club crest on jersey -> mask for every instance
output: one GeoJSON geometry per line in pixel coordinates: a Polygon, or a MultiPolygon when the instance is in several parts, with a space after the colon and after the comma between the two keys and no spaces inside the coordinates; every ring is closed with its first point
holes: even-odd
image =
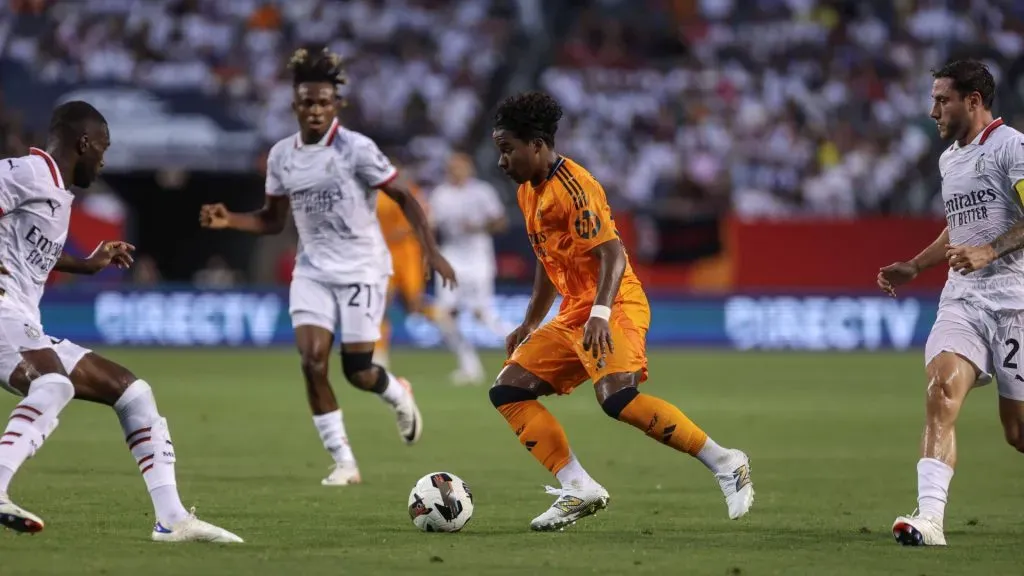
{"type": "Polygon", "coordinates": [[[975,171],[979,176],[984,174],[985,169],[985,165],[984,152],[978,158],[975,164],[975,171]]]}
{"type": "Polygon", "coordinates": [[[582,210],[574,222],[574,227],[577,235],[584,240],[596,237],[601,228],[601,221],[594,213],[589,210],[582,210]]]}
{"type": "Polygon", "coordinates": [[[38,329],[31,325],[25,324],[24,326],[26,335],[29,339],[33,340],[37,340],[41,337],[41,333],[38,329]]]}

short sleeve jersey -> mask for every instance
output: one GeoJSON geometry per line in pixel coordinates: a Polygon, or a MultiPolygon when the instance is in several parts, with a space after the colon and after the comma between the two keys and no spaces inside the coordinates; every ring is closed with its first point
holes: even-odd
{"type": "Polygon", "coordinates": [[[377,219],[376,204],[377,190],[397,177],[397,169],[368,136],[341,127],[336,119],[322,139],[314,144],[303,144],[298,134],[280,141],[272,147],[268,158],[266,192],[269,196],[285,196],[289,198],[299,238],[294,275],[329,283],[345,284],[379,281],[380,276],[392,274],[391,259],[377,219]]]}
{"type": "Polygon", "coordinates": [[[47,278],[61,257],[69,229],[73,194],[67,190],[54,159],[42,149],[31,148],[28,156],[0,160],[0,237],[3,243],[0,249],[0,263],[7,267],[10,274],[0,276],[1,302],[14,306],[37,324],[41,322],[39,308],[47,278]]]}
{"type": "MultiPolygon", "coordinates": [[[[568,158],[560,157],[546,180],[535,188],[528,181],[518,188],[518,202],[525,218],[528,236],[535,253],[563,299],[558,315],[571,324],[583,324],[588,317],[596,294],[599,277],[599,260],[588,252],[599,245],[619,238],[604,190],[594,177],[582,167],[568,158]]],[[[647,301],[640,283],[628,261],[614,304],[631,303],[647,306],[647,301]]]]}
{"type": "MultiPolygon", "coordinates": [[[[997,119],[969,144],[962,146],[955,143],[941,154],[939,162],[944,207],[951,245],[979,246],[990,243],[1024,218],[1024,135],[997,119]]],[[[966,275],[950,270],[942,297],[967,299],[989,310],[1006,309],[1024,310],[1024,253],[1017,251],[998,259],[985,268],[966,275]]]]}

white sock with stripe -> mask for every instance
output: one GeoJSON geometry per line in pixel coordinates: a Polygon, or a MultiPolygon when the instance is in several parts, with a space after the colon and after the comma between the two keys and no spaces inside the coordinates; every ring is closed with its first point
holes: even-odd
{"type": "Polygon", "coordinates": [[[67,376],[56,374],[46,374],[31,382],[27,396],[13,409],[6,429],[0,439],[0,492],[7,492],[11,480],[22,464],[39,450],[45,440],[58,425],[58,415],[74,396],[74,388],[67,376]]]}
{"type": "Polygon", "coordinates": [[[164,527],[168,528],[187,518],[189,514],[182,504],[176,488],[176,479],[174,466],[176,459],[166,420],[160,416],[151,387],[144,380],[137,380],[128,387],[114,406],[126,438],[126,442],[139,467],[152,500],[157,521],[164,527]]]}

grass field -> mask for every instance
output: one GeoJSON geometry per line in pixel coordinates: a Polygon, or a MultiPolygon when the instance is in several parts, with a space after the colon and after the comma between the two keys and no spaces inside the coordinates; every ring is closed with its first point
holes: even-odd
{"type": "MultiPolygon", "coordinates": [[[[348,428],[366,484],[345,488],[320,487],[328,463],[307,413],[296,357],[290,350],[254,352],[149,350],[106,352],[152,383],[178,449],[178,483],[187,505],[196,505],[198,514],[243,536],[246,545],[158,545],[148,541],[153,516],[144,486],[124,446],[116,419],[106,407],[75,403],[62,415],[60,428],[37,457],[26,464],[11,489],[18,502],[47,519],[47,531],[33,538],[0,532],[0,574],[14,576],[53,574],[211,575],[242,574],[712,574],[1020,574],[1021,505],[1024,493],[1024,460],[1002,441],[993,388],[976,390],[962,416],[959,439],[961,457],[947,520],[948,549],[905,549],[894,544],[888,529],[895,516],[915,508],[917,443],[923,411],[920,354],[829,355],[659,352],[652,356],[652,380],[644,389],[676,402],[721,443],[744,448],[752,457],[757,502],[749,518],[729,522],[718,486],[702,465],[603,415],[588,386],[547,403],[564,424],[579,458],[613,495],[609,510],[560,534],[531,534],[528,521],[552,503],[541,487],[552,480],[519,444],[489,403],[485,388],[451,388],[446,381],[452,360],[437,353],[395,352],[395,370],[413,380],[426,423],[423,441],[412,449],[399,443],[390,412],[376,398],[343,386],[339,366],[333,367],[348,428]],[[477,512],[465,532],[453,535],[418,533],[405,510],[408,493],[418,476],[438,469],[461,475],[473,489],[477,512]]],[[[3,411],[13,405],[13,398],[3,397],[3,411]]]]}

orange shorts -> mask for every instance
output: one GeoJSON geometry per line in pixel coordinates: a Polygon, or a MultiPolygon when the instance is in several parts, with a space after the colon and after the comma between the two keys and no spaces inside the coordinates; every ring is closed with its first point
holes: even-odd
{"type": "Polygon", "coordinates": [[[419,312],[422,306],[426,285],[425,273],[418,243],[414,241],[415,247],[397,247],[392,250],[393,268],[394,272],[389,282],[389,300],[397,294],[402,300],[404,306],[411,311],[419,312]]]}
{"type": "Polygon", "coordinates": [[[558,394],[568,394],[588,379],[596,383],[607,375],[622,373],[640,373],[640,382],[646,381],[648,374],[646,351],[646,328],[649,324],[650,312],[648,308],[631,306],[625,312],[621,306],[615,308],[609,322],[614,351],[606,356],[602,364],[593,358],[592,352],[583,349],[584,325],[577,322],[569,323],[560,316],[534,331],[513,353],[505,364],[516,364],[551,385],[558,394]]]}

